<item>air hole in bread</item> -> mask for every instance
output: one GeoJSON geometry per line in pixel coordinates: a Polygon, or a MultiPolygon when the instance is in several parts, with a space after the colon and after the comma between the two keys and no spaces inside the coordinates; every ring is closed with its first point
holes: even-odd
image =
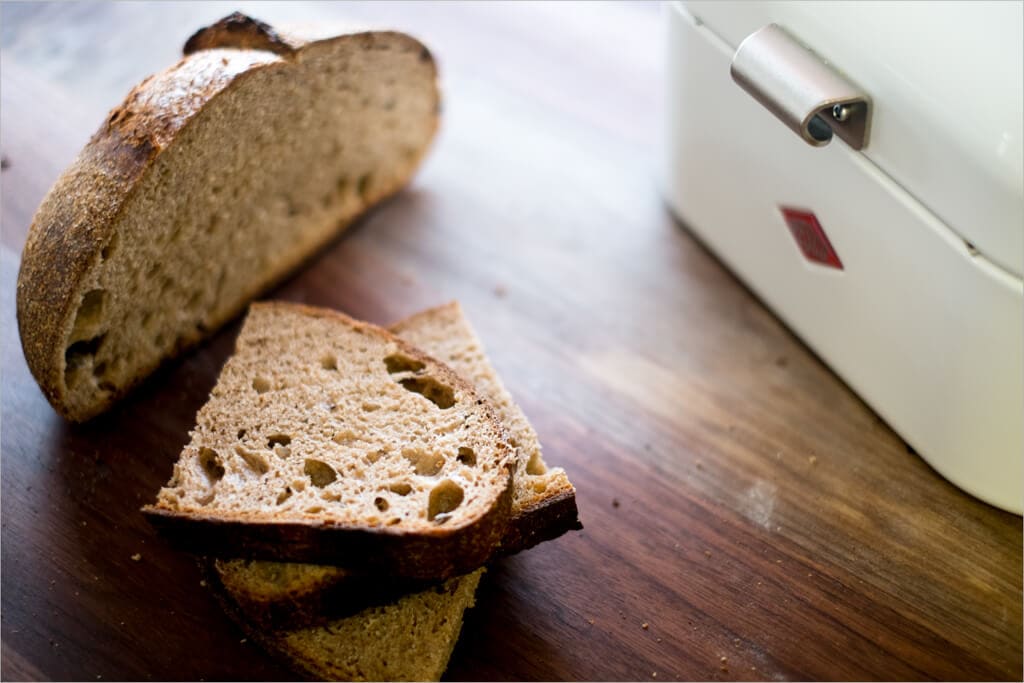
{"type": "Polygon", "coordinates": [[[290,457],[292,453],[290,447],[284,446],[274,446],[273,451],[279,458],[286,459],[290,457]]]}
{"type": "Polygon", "coordinates": [[[531,454],[526,466],[526,472],[530,475],[544,475],[547,471],[546,467],[543,462],[539,453],[535,452],[531,454]]]}
{"type": "Polygon", "coordinates": [[[291,437],[287,434],[276,433],[268,435],[268,449],[273,449],[277,446],[289,446],[292,441],[291,437]]]}
{"type": "Polygon", "coordinates": [[[460,447],[458,450],[457,460],[461,463],[468,466],[476,466],[476,455],[472,448],[466,447],[460,447]]]}
{"type": "Polygon", "coordinates": [[[348,194],[351,187],[351,183],[348,177],[343,175],[338,178],[336,182],[336,190],[337,194],[343,197],[348,194]]]}
{"type": "Polygon", "coordinates": [[[389,486],[389,490],[394,493],[401,496],[405,496],[411,493],[412,489],[411,485],[407,483],[396,483],[389,486]]]}
{"type": "Polygon", "coordinates": [[[362,199],[366,199],[368,196],[372,187],[373,181],[373,173],[367,173],[360,176],[357,182],[357,193],[362,199]]]}
{"type": "Polygon", "coordinates": [[[371,465],[375,463],[382,457],[386,455],[386,451],[382,449],[378,449],[366,453],[365,458],[366,462],[371,465]]]}
{"type": "Polygon", "coordinates": [[[265,458],[260,454],[249,450],[241,446],[236,446],[235,451],[252,471],[259,475],[265,474],[269,469],[269,465],[265,458]]]}
{"type": "Polygon", "coordinates": [[[242,439],[246,436],[247,430],[243,428],[244,429],[239,429],[237,432],[237,439],[241,440],[242,439]]]}
{"type": "Polygon", "coordinates": [[[445,459],[443,455],[439,453],[431,453],[418,449],[409,448],[402,451],[403,455],[414,468],[416,474],[424,476],[435,476],[440,472],[445,463],[445,459]]]}
{"type": "Polygon", "coordinates": [[[321,358],[321,368],[328,370],[336,370],[338,369],[336,357],[332,355],[326,355],[321,358]]]}
{"type": "Polygon", "coordinates": [[[100,335],[91,339],[77,342],[68,347],[65,353],[65,383],[68,388],[75,386],[88,374],[92,367],[96,355],[103,343],[106,335],[100,335]]]}
{"type": "Polygon", "coordinates": [[[78,309],[70,338],[76,340],[85,339],[96,336],[102,323],[108,300],[108,292],[103,289],[93,289],[85,294],[78,309]]]}
{"type": "Polygon", "coordinates": [[[101,250],[101,257],[104,261],[109,259],[116,251],[119,244],[119,238],[117,233],[114,233],[103,248],[101,250]]]}
{"type": "Polygon", "coordinates": [[[312,484],[317,487],[322,488],[331,484],[337,479],[337,472],[328,464],[319,460],[311,459],[306,459],[304,463],[304,473],[309,477],[312,484]]]}
{"type": "Polygon", "coordinates": [[[453,511],[462,503],[464,496],[464,490],[449,478],[441,482],[430,491],[428,506],[428,520],[440,523],[447,519],[449,513],[453,511]]]}
{"type": "Polygon", "coordinates": [[[389,374],[394,374],[402,372],[417,372],[422,370],[426,367],[423,362],[411,358],[400,353],[396,353],[388,356],[384,359],[385,366],[389,374]]]}
{"type": "Polygon", "coordinates": [[[321,506],[313,506],[306,509],[305,512],[309,514],[314,514],[322,512],[324,508],[321,506]]]}
{"type": "Polygon", "coordinates": [[[281,505],[289,499],[292,495],[292,491],[290,487],[286,487],[278,496],[276,500],[276,504],[281,505]]]}
{"type": "Polygon", "coordinates": [[[452,388],[431,377],[412,377],[401,380],[400,384],[408,391],[422,395],[441,409],[451,408],[455,403],[454,392],[452,388]]]}
{"type": "Polygon", "coordinates": [[[374,412],[380,409],[381,407],[380,405],[375,403],[369,402],[364,402],[361,407],[364,412],[374,412]]]}
{"type": "Polygon", "coordinates": [[[190,310],[194,310],[198,309],[203,302],[203,294],[202,290],[196,290],[190,297],[185,307],[190,310]]]}
{"type": "Polygon", "coordinates": [[[198,462],[201,468],[212,485],[219,481],[224,477],[225,471],[222,460],[217,452],[213,449],[206,447],[200,447],[198,462]]]}
{"type": "Polygon", "coordinates": [[[261,377],[257,377],[253,379],[252,384],[254,390],[261,394],[266,392],[270,390],[271,386],[270,381],[265,378],[261,377]]]}
{"type": "Polygon", "coordinates": [[[387,511],[389,507],[388,501],[381,497],[377,497],[374,499],[374,503],[377,509],[382,512],[387,511]]]}

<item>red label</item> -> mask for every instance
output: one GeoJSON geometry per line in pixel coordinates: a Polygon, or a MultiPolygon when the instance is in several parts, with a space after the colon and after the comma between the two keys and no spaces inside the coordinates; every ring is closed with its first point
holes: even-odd
{"type": "Polygon", "coordinates": [[[780,207],[785,221],[789,229],[805,258],[813,262],[826,266],[842,270],[843,265],[818,220],[812,212],[784,207],[780,207]]]}

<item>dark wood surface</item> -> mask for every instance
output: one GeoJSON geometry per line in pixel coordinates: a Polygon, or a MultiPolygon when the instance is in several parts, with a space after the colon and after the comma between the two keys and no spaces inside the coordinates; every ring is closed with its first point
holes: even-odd
{"type": "Polygon", "coordinates": [[[1022,520],[973,500],[940,478],[669,215],[658,196],[653,171],[659,150],[662,17],[656,4],[212,4],[2,5],[2,318],[2,677],[6,679],[279,679],[291,676],[236,632],[203,587],[192,560],[167,548],[137,512],[163,484],[238,330],[235,322],[202,348],[166,366],[113,412],[82,427],[65,423],[50,409],[26,369],[18,339],[13,304],[18,257],[32,213],[56,175],[133,83],[172,62],[191,30],[239,6],[266,20],[342,17],[398,26],[424,37],[440,59],[446,96],[444,127],[430,158],[411,187],[362,221],[269,297],[330,306],[381,324],[455,297],[462,301],[507,384],[540,433],[548,461],[570,471],[586,529],[499,563],[487,575],[448,670],[451,679],[1020,679],[1022,672],[1022,520]]]}

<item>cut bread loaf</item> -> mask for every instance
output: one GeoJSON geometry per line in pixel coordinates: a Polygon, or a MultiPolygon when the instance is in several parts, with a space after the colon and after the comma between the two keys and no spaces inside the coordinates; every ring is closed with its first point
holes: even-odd
{"type": "Polygon", "coordinates": [[[190,38],[186,56],[168,70],[145,79],[113,111],[43,201],[36,214],[23,251],[17,287],[17,313],[23,349],[31,371],[54,408],[71,420],[82,421],[104,410],[164,361],[189,347],[239,313],[248,301],[281,279],[367,209],[406,185],[428,148],[437,127],[439,104],[435,64],[426,47],[404,33],[365,31],[318,39],[283,33],[240,15],[234,15],[190,38]]]}
{"type": "MultiPolygon", "coordinates": [[[[562,468],[548,468],[543,460],[537,435],[502,383],[486,356],[482,345],[457,301],[416,314],[390,327],[392,332],[448,365],[463,378],[472,382],[483,397],[494,407],[516,450],[516,464],[510,526],[502,541],[500,553],[513,553],[580,527],[575,499],[575,490],[562,468]]],[[[220,582],[249,617],[268,627],[320,621],[332,616],[344,614],[372,601],[400,593],[406,589],[400,582],[368,580],[343,568],[333,566],[218,558],[213,563],[220,582]]]]}
{"type": "Polygon", "coordinates": [[[479,569],[469,574],[453,578],[440,585],[403,596],[394,602],[366,608],[353,616],[332,620],[321,626],[284,630],[268,630],[255,625],[243,606],[235,603],[212,583],[226,610],[249,637],[293,668],[314,680],[345,681],[438,681],[443,674],[459,636],[465,611],[473,606],[476,589],[484,569],[479,569]]]}
{"type": "Polygon", "coordinates": [[[237,340],[235,354],[227,361],[166,487],[159,492],[156,503],[143,509],[152,522],[184,548],[201,554],[329,563],[396,577],[442,579],[477,568],[491,556],[508,530],[514,452],[504,429],[478,392],[443,364],[386,331],[332,311],[285,303],[253,304],[237,340]]]}

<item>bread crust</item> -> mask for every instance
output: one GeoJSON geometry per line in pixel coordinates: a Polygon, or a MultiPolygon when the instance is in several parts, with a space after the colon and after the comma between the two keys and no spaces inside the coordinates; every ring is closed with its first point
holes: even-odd
{"type": "MultiPolygon", "coordinates": [[[[34,216],[22,254],[16,293],[16,313],[23,350],[29,369],[54,409],[68,420],[82,422],[106,410],[163,363],[197,344],[243,310],[247,302],[283,279],[315,252],[301,255],[280,274],[270,274],[254,285],[248,297],[201,332],[185,336],[180,344],[120,388],[97,392],[93,403],[85,406],[70,406],[64,378],[66,348],[85,286],[85,281],[99,261],[129,200],[158,159],[210,102],[237,87],[246,78],[259,70],[285,68],[289,59],[302,47],[332,40],[374,41],[384,38],[408,41],[432,67],[436,85],[436,66],[429,50],[413,37],[394,31],[361,31],[308,41],[299,33],[286,39],[255,19],[239,20],[264,41],[286,46],[276,49],[234,49],[244,32],[233,32],[220,24],[231,25],[233,15],[190,38],[194,50],[170,68],[141,82],[114,108],[68,169],[57,179],[34,216]]],[[[339,222],[334,236],[374,206],[401,188],[369,199],[358,216],[339,222]]],[[[410,178],[426,152],[426,145],[409,165],[410,178]]],[[[439,107],[434,107],[432,130],[437,132],[439,107]]]]}
{"type": "MultiPolygon", "coordinates": [[[[205,558],[199,562],[209,574],[217,576],[217,583],[221,589],[232,594],[232,599],[243,609],[247,619],[263,629],[276,629],[312,626],[352,614],[372,605],[392,601],[401,595],[423,589],[433,582],[369,575],[353,572],[326,578],[316,588],[289,595],[265,599],[260,599],[250,593],[243,594],[229,589],[221,578],[213,558],[205,558]]],[[[500,557],[514,554],[583,527],[579,520],[574,492],[568,489],[512,516],[509,525],[495,556],[500,557]]]]}
{"type": "Polygon", "coordinates": [[[440,580],[478,568],[486,562],[506,531],[511,500],[511,473],[495,505],[472,523],[460,528],[397,532],[385,527],[347,526],[308,522],[255,522],[179,513],[151,506],[144,507],[143,512],[154,526],[178,548],[203,555],[332,564],[345,566],[362,573],[383,573],[400,578],[440,580]]]}

